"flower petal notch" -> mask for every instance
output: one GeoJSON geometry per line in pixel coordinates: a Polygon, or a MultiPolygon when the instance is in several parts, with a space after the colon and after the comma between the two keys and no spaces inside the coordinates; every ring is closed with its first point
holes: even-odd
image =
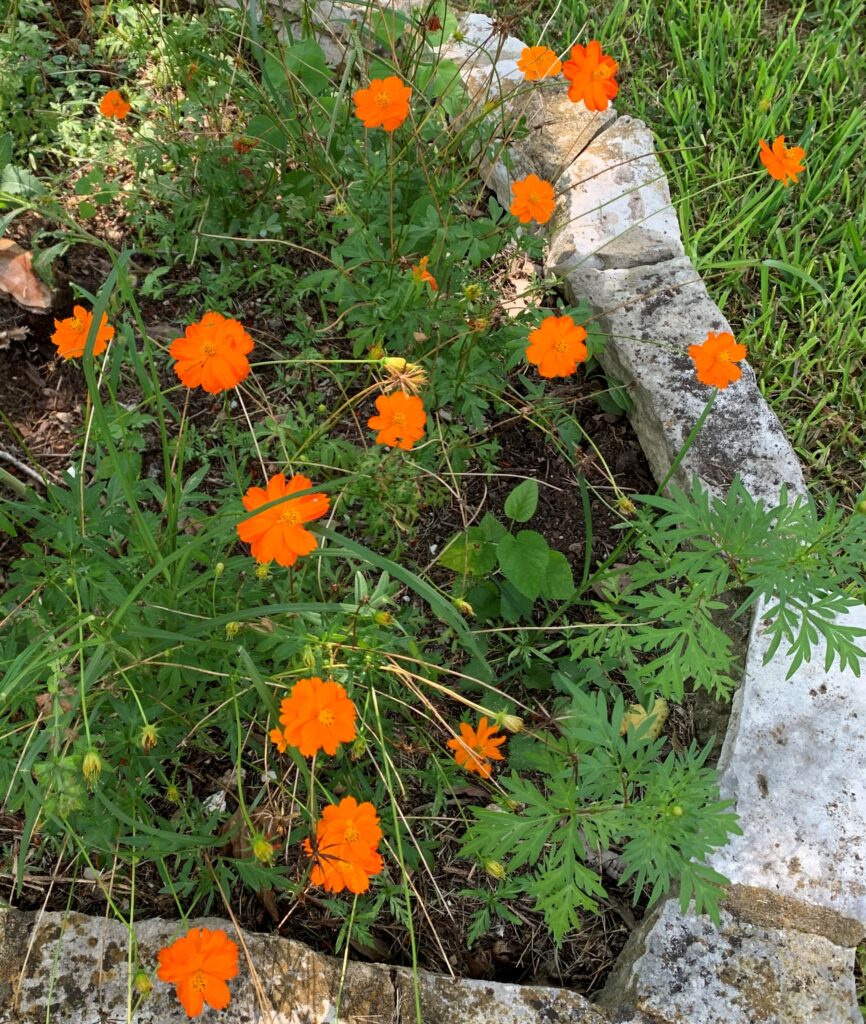
{"type": "MultiPolygon", "coordinates": [[[[73,316],[59,321],[54,320],[55,330],[51,336],[51,340],[58,350],[58,355],[67,360],[84,355],[86,342],[92,326],[93,313],[76,304],[73,309],[73,316]]],[[[96,335],[93,351],[94,356],[100,355],[107,347],[108,342],[113,338],[116,329],[107,323],[107,315],[103,313],[96,335]]]]}
{"type": "Polygon", "coordinates": [[[523,225],[533,220],[539,224],[547,223],[552,215],[555,208],[555,199],[553,185],[533,174],[529,174],[523,179],[514,181],[511,186],[513,197],[510,211],[523,225]]]}
{"type": "Polygon", "coordinates": [[[804,171],[805,150],[800,147],[784,147],[784,135],[778,135],[770,148],[765,140],[760,140],[760,158],[762,163],[771,177],[781,182],[786,187],[792,182],[798,182],[798,175],[804,171]]]}
{"type": "Polygon", "coordinates": [[[230,1003],[231,996],[227,981],[238,975],[238,947],[221,929],[195,928],[158,952],[159,967],[156,974],[160,980],[175,985],[177,997],[189,1017],[193,1018],[202,1013],[205,1003],[215,1010],[225,1009],[230,1003]]]}
{"type": "Polygon", "coordinates": [[[338,893],[346,889],[355,894],[364,893],[370,887],[370,877],[379,874],[385,865],[377,849],[382,836],[378,815],[373,805],[368,802],[359,804],[354,797],[349,796],[342,799],[338,805],[329,805],[324,808],[316,829],[315,846],[308,837],[302,846],[313,862],[310,875],[311,882],[329,892],[338,893]]]}
{"type": "Polygon", "coordinates": [[[303,757],[315,756],[320,750],[331,757],[335,754],[340,744],[350,742],[356,738],[356,708],[343,686],[331,680],[324,681],[318,677],[298,679],[288,698],[282,699],[280,707],[280,722],[283,728],[272,729],[269,736],[281,752],[285,752],[287,746],[296,747],[303,757]]]}
{"type": "Polygon", "coordinates": [[[571,83],[568,90],[568,98],[576,103],[582,101],[589,111],[606,111],[610,101],[616,97],[619,87],[615,79],[618,69],[618,64],[611,56],[603,54],[600,41],[593,40],[585,47],[579,43],[572,48],[571,58],[563,64],[562,71],[565,78],[571,83]]]}
{"type": "Polygon", "coordinates": [[[217,394],[234,388],[248,377],[251,368],[246,355],[253,349],[253,340],[238,321],[214,312],[207,312],[200,321],[187,326],[184,337],[174,339],[169,348],[169,353],[176,361],[173,368],[181,382],[188,388],[201,387],[208,393],[217,394]]]}
{"type": "Polygon", "coordinates": [[[688,353],[694,363],[698,382],[723,390],[730,384],[739,380],[742,375],[742,368],[735,364],[746,358],[747,352],[746,346],[736,343],[733,335],[728,332],[717,333],[709,331],[703,344],[689,346],[688,353]]]}
{"type": "MultiPolygon", "coordinates": [[[[249,544],[253,558],[265,565],[275,560],[280,566],[289,567],[295,564],[297,558],[311,553],[318,545],[315,536],[304,528],[304,524],[320,518],[327,513],[330,504],[328,496],[320,492],[287,500],[237,524],[237,533],[241,541],[249,544]]],[[[287,482],[284,473],[279,473],[269,479],[266,488],[251,486],[242,499],[245,509],[251,511],[276,500],[312,488],[312,482],[304,475],[295,475],[287,482]]]]}
{"type": "Polygon", "coordinates": [[[529,345],[526,352],[528,362],[538,367],[539,375],[546,378],[567,377],[575,372],[579,364],[586,361],[588,354],[586,343],[587,333],[584,327],[575,323],[571,316],[547,316],[539,326],[529,334],[529,345]]]}
{"type": "Polygon", "coordinates": [[[468,772],[477,774],[483,778],[489,778],[492,773],[491,761],[500,761],[506,758],[498,748],[507,741],[505,736],[497,736],[498,728],[494,725],[488,725],[487,716],[481,716],[477,729],[473,729],[468,723],[463,722],[459,723],[460,737],[454,737],[447,742],[447,746],[454,751],[454,761],[468,772]]]}
{"type": "Polygon", "coordinates": [[[406,119],[409,113],[409,101],[411,94],[411,87],[405,85],[398,76],[389,76],[384,79],[373,79],[368,87],[356,91],[353,96],[356,116],[361,120],[365,128],[383,128],[387,133],[396,130],[406,119]]]}

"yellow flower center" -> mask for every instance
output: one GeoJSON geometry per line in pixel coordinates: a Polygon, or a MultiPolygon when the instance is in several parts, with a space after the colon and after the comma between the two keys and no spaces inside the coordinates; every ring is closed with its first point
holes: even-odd
{"type": "Polygon", "coordinates": [[[75,316],[70,319],[70,326],[73,330],[78,331],[82,330],[83,326],[83,321],[79,317],[75,316]]]}
{"type": "Polygon", "coordinates": [[[606,79],[612,76],[614,72],[610,65],[606,64],[602,64],[597,67],[593,73],[593,78],[600,79],[606,79]]]}
{"type": "Polygon", "coordinates": [[[718,354],[718,358],[720,362],[727,363],[732,362],[732,353],[727,350],[723,350],[718,354]]]}
{"type": "Polygon", "coordinates": [[[529,199],[530,203],[535,204],[539,203],[541,201],[539,195],[535,190],[529,194],[529,199]]]}
{"type": "Polygon", "coordinates": [[[318,711],[317,720],[322,726],[329,727],[333,725],[335,721],[335,716],[333,711],[329,708],[325,708],[318,711]]]}
{"type": "Polygon", "coordinates": [[[391,98],[389,94],[386,90],[380,90],[375,97],[375,101],[378,106],[383,109],[389,106],[391,102],[391,98]]]}
{"type": "Polygon", "coordinates": [[[569,342],[566,337],[562,337],[553,346],[555,351],[560,354],[563,354],[567,352],[569,348],[569,342]]]}
{"type": "Polygon", "coordinates": [[[393,413],[392,421],[394,426],[402,427],[405,423],[405,414],[401,412],[393,413]]]}
{"type": "Polygon", "coordinates": [[[356,843],[360,838],[360,834],[353,821],[349,821],[345,827],[344,840],[348,843],[356,843]]]}
{"type": "Polygon", "coordinates": [[[207,978],[202,970],[195,971],[190,980],[191,987],[196,991],[200,992],[204,992],[207,986],[207,978]]]}
{"type": "Polygon", "coordinates": [[[297,525],[302,521],[298,511],[288,506],[280,512],[279,519],[280,522],[288,526],[293,526],[297,525]]]}
{"type": "Polygon", "coordinates": [[[209,357],[213,356],[215,353],[215,345],[211,342],[206,342],[202,347],[203,354],[209,357]]]}

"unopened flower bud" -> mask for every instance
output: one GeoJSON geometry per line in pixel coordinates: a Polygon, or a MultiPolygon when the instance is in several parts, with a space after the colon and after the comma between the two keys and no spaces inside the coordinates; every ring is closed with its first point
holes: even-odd
{"type": "Polygon", "coordinates": [[[463,294],[466,300],[470,302],[476,302],[480,300],[483,294],[481,286],[475,282],[465,285],[463,294]]]}
{"type": "Polygon", "coordinates": [[[180,803],[181,797],[179,789],[176,784],[169,784],[166,789],[165,794],[165,798],[168,802],[176,805],[180,803]]]}
{"type": "Polygon", "coordinates": [[[306,645],[301,652],[301,660],[306,668],[311,669],[315,667],[316,663],[316,654],[312,646],[306,645]]]}
{"type": "Polygon", "coordinates": [[[214,568],[214,574],[217,579],[219,579],[225,570],[225,566],[223,562],[217,562],[214,568]]]}
{"type": "Polygon", "coordinates": [[[406,359],[401,357],[384,357],[382,360],[383,367],[389,370],[395,371],[399,373],[405,370],[408,364],[406,359]]]}
{"type": "Polygon", "coordinates": [[[460,598],[453,598],[452,602],[455,608],[463,615],[470,618],[475,616],[474,607],[468,602],[460,598]]]}
{"type": "Polygon", "coordinates": [[[272,864],[276,855],[276,851],[272,843],[262,834],[253,835],[251,846],[253,855],[257,861],[267,866],[272,864]]]}
{"type": "Polygon", "coordinates": [[[231,621],[225,624],[225,635],[227,640],[231,640],[236,637],[240,629],[240,624],[235,621],[231,621]]]}
{"type": "Polygon", "coordinates": [[[516,734],[522,731],[523,727],[523,721],[519,716],[510,714],[500,714],[496,719],[502,729],[508,732],[516,734]]]}
{"type": "Polygon", "coordinates": [[[383,346],[379,344],[373,344],[368,351],[369,357],[374,360],[378,360],[383,358],[385,354],[385,351],[383,346]]]}
{"type": "Polygon", "coordinates": [[[133,977],[133,989],[141,996],[146,998],[151,994],[153,987],[152,981],[148,975],[143,969],[139,968],[135,973],[133,977]]]}
{"type": "Polygon", "coordinates": [[[256,568],[255,573],[256,577],[260,580],[264,580],[268,578],[270,573],[269,565],[265,564],[259,564],[256,568]]]}
{"type": "Polygon", "coordinates": [[[362,735],[358,734],[352,743],[350,750],[350,755],[352,760],[355,761],[361,758],[365,753],[367,749],[367,744],[366,740],[362,735]]]}
{"type": "Polygon", "coordinates": [[[156,727],[151,724],[146,724],[141,729],[139,735],[139,744],[144,751],[152,750],[157,745],[158,737],[158,733],[156,727]]]}
{"type": "Polygon", "coordinates": [[[501,862],[490,859],[485,859],[482,864],[487,874],[496,879],[501,880],[506,876],[506,868],[501,862]]]}
{"type": "Polygon", "coordinates": [[[103,763],[98,751],[91,749],[85,753],[82,763],[82,772],[89,788],[93,788],[98,778],[102,771],[103,763]]]}
{"type": "Polygon", "coordinates": [[[381,626],[387,626],[391,624],[392,620],[392,616],[390,612],[382,610],[374,613],[373,618],[376,623],[381,626]]]}
{"type": "Polygon", "coordinates": [[[674,805],[670,808],[670,812],[672,816],[679,817],[683,816],[684,810],[681,805],[674,805]]]}
{"type": "Polygon", "coordinates": [[[860,514],[866,515],[866,498],[857,503],[855,507],[855,511],[860,514]]]}

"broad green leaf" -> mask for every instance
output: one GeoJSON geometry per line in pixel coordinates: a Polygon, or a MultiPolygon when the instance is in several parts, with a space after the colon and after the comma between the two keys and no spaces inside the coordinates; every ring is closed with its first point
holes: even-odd
{"type": "Polygon", "coordinates": [[[556,550],[550,550],[547,568],[541,596],[549,599],[561,601],[567,600],[574,594],[575,588],[571,566],[564,554],[556,550]]]}
{"type": "Polygon", "coordinates": [[[497,553],[501,570],[507,579],[523,594],[532,600],[536,599],[543,589],[548,570],[550,550],[544,538],[536,531],[522,530],[515,537],[508,534],[502,537],[497,544],[497,553]]]}
{"type": "Polygon", "coordinates": [[[458,573],[479,576],[491,571],[496,566],[496,548],[486,540],[480,528],[471,526],[467,533],[456,535],[438,558],[440,564],[458,573]]]}
{"type": "Polygon", "coordinates": [[[528,522],[535,513],[537,507],[539,494],[537,481],[533,479],[526,479],[516,486],[507,497],[504,507],[505,514],[514,521],[522,523],[528,522]]]}

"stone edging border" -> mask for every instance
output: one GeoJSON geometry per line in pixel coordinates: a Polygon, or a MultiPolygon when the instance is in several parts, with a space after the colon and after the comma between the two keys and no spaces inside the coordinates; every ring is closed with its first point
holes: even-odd
{"type": "MultiPolygon", "coordinates": [[[[866,932],[866,688],[850,671],[824,670],[821,649],[787,681],[784,655],[762,664],[767,645],[759,608],[750,631],[743,684],[737,693],[719,764],[722,794],[734,801],[744,832],[709,861],[733,882],[719,929],[667,899],[635,930],[599,1001],[606,1010],[567,990],[486,983],[420,973],[419,993],[424,1024],[528,1024],[535,1021],[638,1024],[856,1024],[861,1021],[853,985],[854,948],[866,932]]],[[[570,302],[587,301],[609,339],[600,359],[607,373],[623,383],[634,405],[630,417],[657,479],[664,477],[707,400],[707,390],[696,383],[686,348],[712,330],[730,329],[683,249],[675,210],[646,125],[626,115],[589,113],[546,84],[518,93],[521,40],[498,35],[488,17],[472,13],[461,20],[462,39],[442,51],[459,65],[466,90],[477,101],[500,96],[508,119],[525,116],[528,134],[508,147],[508,163],[481,164],[482,175],[507,209],[511,180],[531,172],[552,181],[559,200],[544,271],[559,278],[570,302]]],[[[126,930],[118,922],[57,913],[42,915],[28,943],[25,937],[36,918],[10,911],[0,917],[0,1022],[44,1021],[49,998],[55,1024],[91,1023],[99,1010],[127,1019],[126,930]]],[[[338,961],[289,940],[236,931],[257,967],[233,983],[232,1022],[337,1022],[336,991],[341,991],[339,1021],[415,1021],[415,994],[410,971],[338,961]]],[[[801,467],[777,419],[761,395],[753,371],[746,365],[740,382],[718,395],[711,416],[673,478],[683,487],[696,475],[714,494],[723,494],[737,472],[752,495],[775,504],[783,483],[791,496],[807,493],[801,467]]],[[[336,62],[342,57],[341,32],[364,8],[325,0],[314,8],[327,54],[336,62]]],[[[170,994],[156,992],[135,1018],[143,1024],[175,1024],[187,1019],[170,994]]],[[[173,935],[174,923],[155,919],[135,926],[141,953],[152,957],[173,935]]],[[[376,6],[406,11],[419,5],[408,0],[386,0],[376,6]]],[[[298,7],[297,0],[272,0],[280,16],[298,7]]],[[[866,608],[857,608],[849,620],[866,627],[866,608]]]]}

